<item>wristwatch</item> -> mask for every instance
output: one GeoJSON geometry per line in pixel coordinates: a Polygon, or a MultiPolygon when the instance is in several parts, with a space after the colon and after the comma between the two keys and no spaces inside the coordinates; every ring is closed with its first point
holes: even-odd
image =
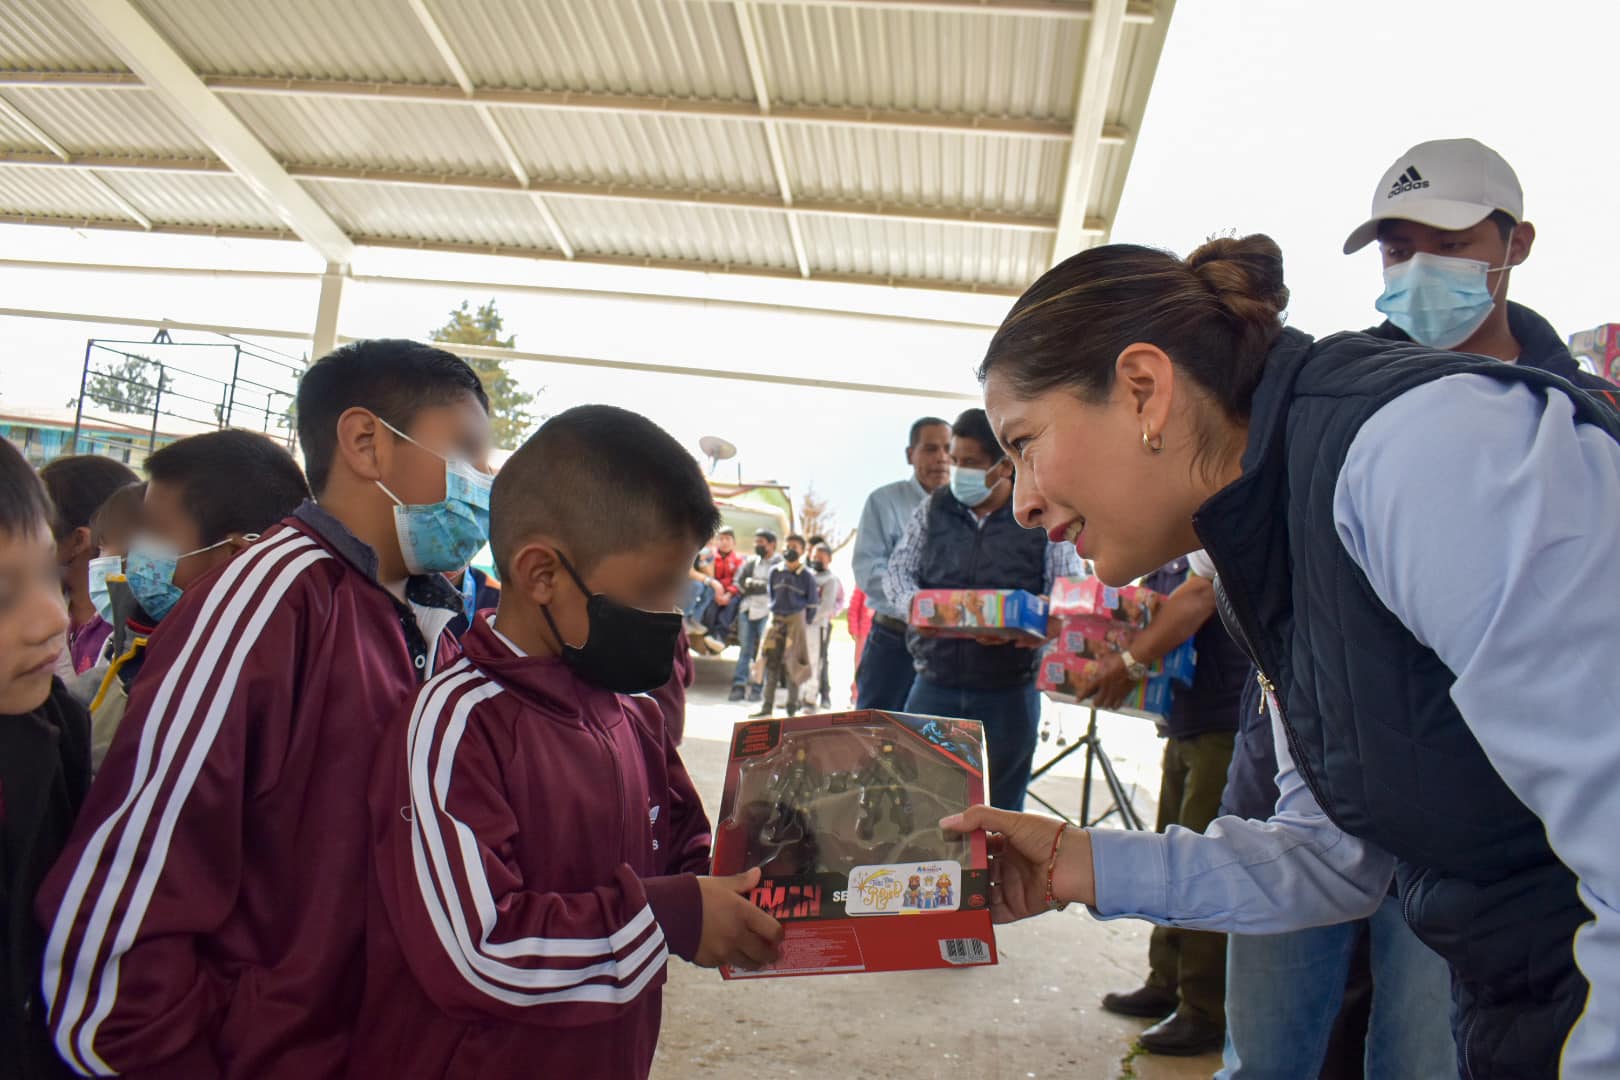
{"type": "Polygon", "coordinates": [[[1135,682],[1145,681],[1149,674],[1148,666],[1135,658],[1129,650],[1122,650],[1119,655],[1125,666],[1125,670],[1129,678],[1135,682]]]}

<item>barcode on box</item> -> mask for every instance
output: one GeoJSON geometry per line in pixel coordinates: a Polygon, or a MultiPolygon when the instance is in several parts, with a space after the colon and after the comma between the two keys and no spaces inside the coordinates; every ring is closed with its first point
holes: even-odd
{"type": "Polygon", "coordinates": [[[939,939],[941,956],[947,963],[955,965],[989,964],[991,959],[989,947],[983,940],[972,938],[939,939]]]}

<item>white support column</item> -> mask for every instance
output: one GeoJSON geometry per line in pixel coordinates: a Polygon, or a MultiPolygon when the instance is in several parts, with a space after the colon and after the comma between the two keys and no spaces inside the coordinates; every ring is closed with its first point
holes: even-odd
{"type": "Polygon", "coordinates": [[[313,340],[312,361],[329,353],[336,346],[339,314],[344,287],[348,275],[347,268],[329,263],[322,277],[313,340]]]}
{"type": "Polygon", "coordinates": [[[1074,132],[1066,168],[1051,262],[1055,264],[1080,250],[1080,239],[1088,233],[1087,206],[1099,159],[1110,88],[1114,82],[1129,0],[1093,0],[1082,66],[1074,109],[1074,132]]]}
{"type": "Polygon", "coordinates": [[[266,203],[287,226],[329,262],[345,265],[352,259],[353,244],[333,218],[281,166],[252,131],[212,93],[169,42],[146,19],[129,0],[73,0],[80,13],[127,65],[180,116],[229,167],[266,203]]]}
{"type": "Polygon", "coordinates": [[[751,80],[754,87],[760,115],[764,118],[763,131],[772,167],[786,214],[786,221],[800,276],[810,278],[810,266],[798,213],[794,209],[794,202],[783,150],[777,126],[771,118],[771,102],[764,74],[763,60],[749,0],[734,0],[733,4],[751,80]]]}

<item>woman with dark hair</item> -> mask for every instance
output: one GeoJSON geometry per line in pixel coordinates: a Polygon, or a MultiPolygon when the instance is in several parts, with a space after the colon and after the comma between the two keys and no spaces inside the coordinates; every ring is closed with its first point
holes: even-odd
{"type": "Polygon", "coordinates": [[[1281,324],[1287,297],[1280,251],[1268,237],[1212,240],[1187,258],[1120,244],[1083,251],[1047,273],[1019,300],[992,341],[981,371],[991,423],[1017,468],[1017,520],[1075,543],[1105,581],[1121,585],[1184,552],[1204,548],[1217,569],[1219,610],[1259,667],[1277,746],[1280,796],[1271,821],[1219,818],[1202,836],[1174,828],[1163,835],[1070,829],[1044,818],[977,807],[942,824],[999,833],[992,902],[999,920],[1023,918],[1077,899],[1100,915],[1236,933],[1274,933],[1369,916],[1395,881],[1407,922],[1453,969],[1453,1029],[1464,1077],[1620,1076],[1620,743],[1620,623],[1612,606],[1620,593],[1620,422],[1570,382],[1534,369],[1345,333],[1318,341],[1281,324]]]}

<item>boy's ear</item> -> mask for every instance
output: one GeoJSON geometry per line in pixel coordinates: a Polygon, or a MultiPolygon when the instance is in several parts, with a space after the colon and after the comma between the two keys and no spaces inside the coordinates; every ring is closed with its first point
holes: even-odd
{"type": "Polygon", "coordinates": [[[555,545],[545,538],[535,538],[522,546],[509,562],[509,578],[502,582],[503,592],[510,590],[529,599],[537,605],[550,605],[556,598],[566,573],[558,556],[555,545]]]}
{"type": "Polygon", "coordinates": [[[73,562],[82,555],[95,551],[91,542],[91,529],[81,526],[64,535],[57,545],[58,563],[65,566],[73,562]]]}
{"type": "Polygon", "coordinates": [[[354,407],[345,411],[339,416],[336,427],[336,455],[350,472],[367,481],[381,481],[392,447],[391,440],[382,437],[383,428],[377,417],[366,409],[354,407]]]}

